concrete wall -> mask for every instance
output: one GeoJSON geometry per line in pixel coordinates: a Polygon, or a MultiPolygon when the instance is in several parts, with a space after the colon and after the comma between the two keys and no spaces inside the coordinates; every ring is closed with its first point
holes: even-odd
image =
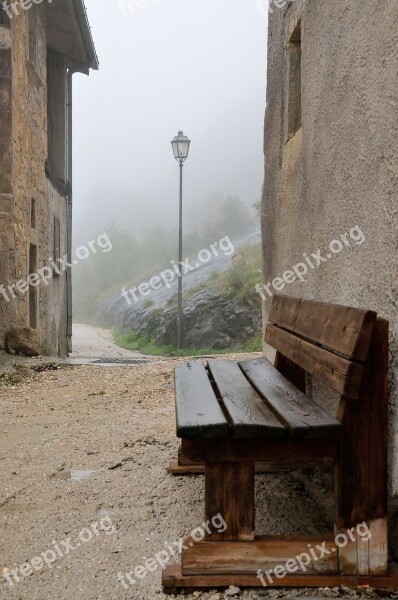
{"type": "MultiPolygon", "coordinates": [[[[398,496],[398,252],[398,172],[397,168],[398,108],[397,80],[398,48],[398,5],[396,0],[373,0],[328,2],[316,0],[296,0],[284,8],[273,7],[269,25],[267,106],[265,124],[265,177],[262,214],[264,257],[264,278],[266,284],[284,273],[319,249],[326,261],[313,270],[307,263],[308,274],[290,284],[275,282],[282,293],[372,309],[390,321],[390,496],[398,496]],[[290,139],[287,131],[289,96],[289,40],[301,17],[301,79],[302,127],[290,139]],[[344,245],[340,252],[333,253],[328,246],[332,240],[338,240],[344,245]],[[365,238],[362,244],[358,228],[350,235],[353,227],[358,227],[365,238]],[[348,232],[345,243],[340,236],[348,232]]],[[[319,402],[326,398],[315,381],[312,391],[319,402]]],[[[266,318],[270,305],[269,293],[264,290],[264,312],[266,318]]],[[[336,397],[329,397],[328,404],[336,404],[336,397]]]]}
{"type": "MultiPolygon", "coordinates": [[[[0,77],[0,91],[8,85],[8,92],[0,95],[0,130],[8,133],[8,151],[0,153],[0,216],[1,283],[9,286],[29,276],[29,248],[31,244],[37,245],[37,269],[48,265],[53,256],[54,234],[54,216],[59,217],[61,229],[61,257],[66,251],[66,205],[64,197],[46,178],[46,163],[48,155],[47,104],[47,50],[46,5],[38,5],[11,20],[11,34],[10,79],[5,83],[0,77]],[[31,228],[31,207],[32,197],[36,204],[36,226],[31,228]],[[33,44],[28,34],[31,27],[37,27],[37,39],[33,44]],[[12,136],[10,141],[10,126],[12,131],[12,136]]],[[[65,274],[52,279],[47,285],[41,283],[37,290],[38,309],[37,314],[37,326],[40,343],[44,353],[66,354],[66,299],[65,274]]],[[[10,326],[29,326],[29,293],[19,293],[8,302],[0,295],[0,346],[3,346],[5,333],[10,326]]]]}

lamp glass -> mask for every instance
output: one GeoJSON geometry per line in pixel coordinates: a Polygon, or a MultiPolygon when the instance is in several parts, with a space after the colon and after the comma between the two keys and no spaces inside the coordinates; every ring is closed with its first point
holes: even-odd
{"type": "Polygon", "coordinates": [[[179,131],[178,135],[175,137],[171,143],[172,145],[174,156],[177,159],[175,160],[184,161],[188,156],[190,145],[190,141],[187,136],[184,136],[182,131],[179,131]]]}

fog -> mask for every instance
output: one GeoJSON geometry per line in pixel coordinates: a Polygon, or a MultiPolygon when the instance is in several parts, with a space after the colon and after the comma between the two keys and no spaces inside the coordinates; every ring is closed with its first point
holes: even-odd
{"type": "Polygon", "coordinates": [[[170,141],[181,128],[192,141],[190,154],[184,168],[184,211],[186,228],[211,212],[213,205],[231,193],[251,205],[260,197],[263,175],[263,122],[265,103],[267,21],[256,0],[93,0],[85,0],[101,69],[87,76],[74,75],[74,230],[79,242],[85,242],[84,237],[103,231],[111,219],[139,234],[154,224],[176,227],[178,214],[178,165],[173,156],[170,141]]]}

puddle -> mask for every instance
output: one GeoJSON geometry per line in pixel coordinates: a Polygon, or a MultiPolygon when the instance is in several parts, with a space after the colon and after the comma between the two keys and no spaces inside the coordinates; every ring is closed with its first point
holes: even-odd
{"type": "Polygon", "coordinates": [[[70,472],[70,480],[78,482],[89,478],[95,474],[95,472],[96,471],[92,470],[72,469],[70,472]]]}
{"type": "Polygon", "coordinates": [[[70,480],[75,482],[79,482],[87,479],[93,476],[97,472],[94,470],[76,469],[66,470],[62,467],[55,473],[50,476],[52,479],[61,480],[70,480]]]}
{"type": "Polygon", "coordinates": [[[109,518],[115,515],[115,513],[113,510],[109,510],[104,508],[99,510],[98,511],[98,516],[101,518],[109,518]]]}
{"type": "Polygon", "coordinates": [[[90,365],[107,366],[133,366],[148,363],[150,359],[144,358],[112,358],[106,357],[104,358],[72,358],[67,361],[69,365],[70,364],[80,366],[90,365]]]}

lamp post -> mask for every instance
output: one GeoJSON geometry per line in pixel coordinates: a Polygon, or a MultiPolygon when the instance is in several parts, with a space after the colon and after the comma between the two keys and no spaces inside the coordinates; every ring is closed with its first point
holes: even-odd
{"type": "MultiPolygon", "coordinates": [[[[183,172],[183,165],[188,156],[191,141],[189,140],[187,136],[184,136],[182,131],[179,131],[177,136],[171,142],[175,159],[179,162],[180,172],[179,212],[179,267],[181,268],[183,258],[182,255],[182,194],[183,172]]],[[[177,325],[177,349],[181,349],[182,339],[182,321],[183,317],[182,312],[182,271],[178,278],[178,302],[177,325]]]]}

